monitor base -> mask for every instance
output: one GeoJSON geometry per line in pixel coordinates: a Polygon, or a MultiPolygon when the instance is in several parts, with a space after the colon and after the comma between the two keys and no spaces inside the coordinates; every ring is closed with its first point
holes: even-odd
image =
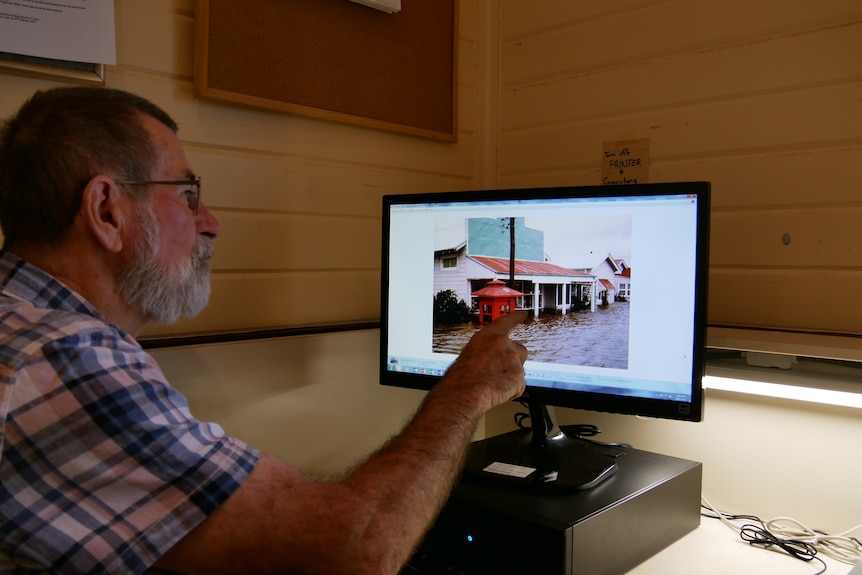
{"type": "Polygon", "coordinates": [[[561,432],[557,437],[547,439],[542,445],[537,445],[530,430],[519,430],[475,442],[471,446],[463,471],[465,479],[492,483],[497,483],[534,490],[575,490],[592,488],[609,478],[617,469],[615,455],[620,455],[619,451],[610,453],[582,439],[570,437],[561,432]]]}
{"type": "Polygon", "coordinates": [[[468,478],[540,490],[571,490],[592,488],[608,478],[616,471],[615,459],[626,452],[618,449],[603,447],[594,442],[577,437],[570,437],[563,432],[557,422],[554,408],[532,400],[528,400],[531,427],[477,441],[472,444],[465,463],[464,476],[468,478]]]}

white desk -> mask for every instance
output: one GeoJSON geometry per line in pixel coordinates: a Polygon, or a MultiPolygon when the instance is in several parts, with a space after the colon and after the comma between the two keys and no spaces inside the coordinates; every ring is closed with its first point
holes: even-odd
{"type": "MultiPolygon", "coordinates": [[[[716,519],[702,517],[700,527],[630,571],[627,575],[690,575],[694,573],[701,575],[746,575],[750,574],[765,575],[813,575],[823,568],[817,560],[808,562],[796,559],[784,553],[751,546],[740,538],[738,534],[716,519]]],[[[851,570],[851,566],[818,554],[829,567],[823,575],[845,575],[851,570]]]]}

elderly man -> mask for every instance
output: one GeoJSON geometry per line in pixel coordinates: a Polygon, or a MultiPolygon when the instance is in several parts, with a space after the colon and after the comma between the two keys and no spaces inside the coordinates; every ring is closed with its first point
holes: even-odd
{"type": "Polygon", "coordinates": [[[71,86],[36,93],[4,124],[0,133],[0,222],[5,240],[0,259],[0,568],[67,573],[141,573],[153,568],[183,573],[397,573],[443,504],[457,476],[477,422],[486,411],[523,393],[525,349],[508,338],[509,329],[524,318],[514,313],[479,331],[402,432],[340,481],[324,482],[312,479],[226,433],[217,425],[194,420],[185,401],[134,339],[147,322],[169,322],[200,312],[209,297],[209,261],[220,224],[201,200],[200,180],[194,173],[180,143],[175,122],[153,103],[124,91],[71,86]]]}

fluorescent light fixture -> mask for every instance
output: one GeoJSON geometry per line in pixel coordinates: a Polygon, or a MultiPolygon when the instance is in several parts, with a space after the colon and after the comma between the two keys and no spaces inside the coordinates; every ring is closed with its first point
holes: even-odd
{"type": "Polygon", "coordinates": [[[755,351],[736,351],[724,349],[707,349],[706,374],[702,380],[705,388],[794,400],[858,408],[862,408],[862,362],[855,358],[851,360],[838,360],[807,356],[755,351]]]}
{"type": "Polygon", "coordinates": [[[826,389],[742,379],[706,375],[703,379],[703,384],[705,388],[779,398],[858,408],[862,408],[862,393],[849,392],[831,389],[826,389]]]}

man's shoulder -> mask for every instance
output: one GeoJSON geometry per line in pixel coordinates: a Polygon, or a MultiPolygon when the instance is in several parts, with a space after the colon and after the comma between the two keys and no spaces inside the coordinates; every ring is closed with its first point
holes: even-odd
{"type": "Polygon", "coordinates": [[[0,358],[9,366],[26,362],[28,358],[48,347],[84,348],[105,347],[134,352],[140,351],[140,347],[116,328],[99,318],[77,311],[39,307],[28,301],[0,296],[0,358]]]}

